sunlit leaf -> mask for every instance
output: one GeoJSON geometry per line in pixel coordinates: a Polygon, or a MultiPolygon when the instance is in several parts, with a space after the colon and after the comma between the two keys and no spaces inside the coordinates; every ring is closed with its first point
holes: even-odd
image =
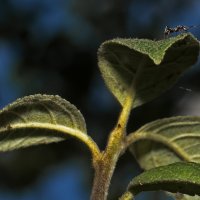
{"type": "Polygon", "coordinates": [[[157,97],[167,89],[172,86],[183,72],[197,61],[199,50],[199,43],[194,37],[189,34],[181,34],[176,37],[172,37],[165,40],[154,41],[146,39],[124,39],[118,38],[104,42],[99,49],[98,53],[99,67],[106,84],[110,90],[118,100],[123,107],[127,95],[134,95],[134,100],[133,107],[136,107],[157,97]]]}

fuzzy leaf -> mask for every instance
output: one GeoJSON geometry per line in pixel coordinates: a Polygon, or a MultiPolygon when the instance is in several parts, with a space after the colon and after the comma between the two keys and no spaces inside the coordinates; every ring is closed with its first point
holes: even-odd
{"type": "Polygon", "coordinates": [[[171,196],[177,200],[200,200],[200,196],[197,195],[193,196],[188,195],[179,193],[174,193],[176,194],[169,194],[169,196],[171,196]]]}
{"type": "Polygon", "coordinates": [[[166,165],[176,162],[185,161],[200,163],[200,117],[186,116],[178,116],[180,117],[175,117],[160,119],[149,123],[145,125],[138,130],[134,133],[129,135],[130,149],[135,156],[140,165],[143,169],[148,170],[155,167],[166,165]],[[131,138],[137,136],[138,140],[131,144],[131,138]]]}
{"type": "MultiPolygon", "coordinates": [[[[181,116],[179,117],[174,117],[157,120],[147,124],[142,127],[134,133],[130,134],[129,137],[130,150],[135,156],[141,167],[146,170],[152,169],[152,168],[169,164],[182,161],[188,161],[193,162],[200,163],[200,117],[186,116],[181,116]],[[134,143],[130,142],[133,140],[134,143]],[[137,139],[132,139],[136,137],[137,139]]],[[[175,194],[174,197],[178,200],[200,200],[199,196],[190,197],[189,195],[175,194]]]]}
{"type": "Polygon", "coordinates": [[[157,97],[166,90],[172,86],[183,72],[197,61],[199,50],[199,43],[191,34],[181,34],[176,37],[172,37],[164,40],[156,41],[145,39],[126,39],[118,38],[104,42],[99,49],[98,53],[99,67],[106,84],[110,90],[118,100],[123,107],[128,94],[134,96],[134,100],[133,107],[136,107],[149,101],[157,97]]]}
{"type": "Polygon", "coordinates": [[[63,140],[70,136],[81,138],[88,137],[86,134],[86,127],[84,119],[78,109],[67,101],[58,96],[48,95],[42,95],[38,94],[25,97],[17,100],[13,103],[4,108],[0,113],[0,151],[7,151],[28,146],[47,143],[56,142],[63,140]]]}
{"type": "Polygon", "coordinates": [[[162,190],[175,193],[179,192],[180,193],[192,195],[200,195],[200,164],[194,163],[185,162],[181,162],[179,163],[175,163],[165,166],[154,168],[145,172],[144,172],[136,177],[132,180],[128,187],[128,191],[133,193],[133,195],[136,195],[141,192],[145,191],[149,191],[162,190]]]}

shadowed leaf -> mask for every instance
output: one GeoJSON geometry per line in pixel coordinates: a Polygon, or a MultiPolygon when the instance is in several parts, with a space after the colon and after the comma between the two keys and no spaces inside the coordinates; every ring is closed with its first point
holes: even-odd
{"type": "Polygon", "coordinates": [[[154,168],[145,172],[144,172],[133,179],[130,183],[128,187],[128,191],[133,193],[133,195],[136,195],[141,192],[145,191],[149,191],[162,190],[175,193],[179,192],[180,193],[192,195],[200,195],[200,164],[194,163],[190,163],[182,162],[180,163],[175,163],[165,166],[154,168]]]}
{"type": "MultiPolygon", "coordinates": [[[[193,162],[200,163],[200,117],[186,116],[182,116],[178,117],[174,117],[157,120],[147,124],[142,127],[134,133],[130,134],[128,137],[128,141],[131,152],[134,154],[141,167],[146,170],[152,169],[152,168],[169,164],[182,161],[188,161],[193,162]],[[133,143],[130,141],[134,141],[133,143]]],[[[176,199],[183,200],[195,200],[200,199],[200,197],[194,197],[179,195],[174,195],[176,199]]]]}
{"type": "Polygon", "coordinates": [[[106,84],[111,91],[123,107],[127,95],[134,95],[134,100],[133,107],[135,107],[145,103],[157,97],[167,89],[172,86],[183,72],[197,61],[199,50],[199,43],[194,37],[189,34],[181,34],[176,37],[172,37],[165,40],[155,41],[144,39],[123,39],[119,38],[104,42],[99,49],[98,53],[99,67],[106,84]]]}
{"type": "Polygon", "coordinates": [[[134,133],[129,135],[130,149],[135,156],[141,167],[146,170],[163,165],[181,161],[188,161],[200,163],[200,117],[186,116],[176,117],[166,118],[154,121],[147,124],[142,127],[134,133]],[[136,136],[137,134],[138,142],[137,140],[131,145],[131,139],[136,136]]]}
{"type": "Polygon", "coordinates": [[[38,94],[25,97],[17,100],[13,103],[4,108],[0,113],[0,151],[7,151],[15,149],[32,145],[56,142],[66,139],[70,135],[78,138],[86,136],[86,128],[84,119],[78,109],[67,101],[58,96],[48,95],[42,95],[38,94]]]}

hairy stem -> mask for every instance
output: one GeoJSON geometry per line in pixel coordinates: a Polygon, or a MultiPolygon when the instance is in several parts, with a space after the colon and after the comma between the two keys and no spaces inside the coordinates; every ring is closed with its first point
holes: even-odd
{"type": "Polygon", "coordinates": [[[123,147],[124,136],[126,135],[126,127],[129,116],[132,106],[133,100],[131,96],[132,95],[129,95],[123,108],[121,113],[117,124],[113,131],[111,132],[106,149],[102,154],[101,158],[95,162],[95,175],[92,193],[91,198],[91,200],[105,200],[107,199],[108,191],[111,179],[118,159],[122,151],[123,147]]]}
{"type": "Polygon", "coordinates": [[[98,160],[95,163],[95,167],[94,165],[95,170],[95,174],[92,191],[91,200],[106,200],[108,195],[108,191],[111,179],[118,159],[120,155],[122,147],[122,131],[121,127],[117,127],[113,130],[112,134],[114,132],[115,137],[112,137],[113,144],[116,144],[107,146],[106,151],[102,153],[102,157],[98,160]]]}
{"type": "Polygon", "coordinates": [[[146,59],[141,59],[141,63],[139,67],[138,66],[138,71],[135,77],[133,77],[133,78],[128,91],[127,92],[126,98],[123,105],[123,108],[120,114],[117,124],[112,132],[111,132],[109,137],[107,146],[100,159],[95,162],[95,175],[92,192],[91,199],[92,200],[105,200],[107,199],[110,182],[117,162],[119,157],[123,150],[124,142],[126,135],[126,128],[130,113],[132,109],[134,100],[135,100],[136,96],[136,89],[137,83],[143,69],[143,67],[144,63],[142,62],[146,59]]]}
{"type": "Polygon", "coordinates": [[[92,200],[102,200],[106,199],[107,195],[107,193],[109,185],[109,181],[110,177],[109,176],[109,171],[111,170],[105,169],[105,168],[103,160],[98,160],[100,161],[96,162],[95,170],[95,174],[93,188],[92,192],[91,197],[92,200]]]}

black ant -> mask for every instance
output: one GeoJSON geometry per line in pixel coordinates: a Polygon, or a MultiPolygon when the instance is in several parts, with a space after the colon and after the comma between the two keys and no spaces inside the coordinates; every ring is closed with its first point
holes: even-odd
{"type": "Polygon", "coordinates": [[[166,26],[164,30],[164,36],[165,38],[171,34],[173,33],[180,32],[185,32],[192,28],[197,27],[199,26],[189,26],[179,25],[173,28],[169,28],[171,27],[166,26]]]}

